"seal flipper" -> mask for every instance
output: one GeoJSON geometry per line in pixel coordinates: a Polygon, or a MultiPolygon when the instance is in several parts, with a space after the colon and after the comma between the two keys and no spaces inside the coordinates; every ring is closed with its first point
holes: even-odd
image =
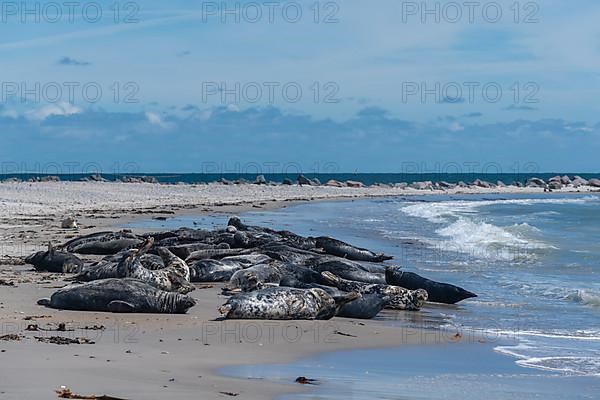
{"type": "Polygon", "coordinates": [[[232,304],[228,303],[226,303],[218,308],[218,311],[225,319],[233,309],[233,308],[232,304]]]}
{"type": "Polygon", "coordinates": [[[325,283],[326,284],[330,286],[338,287],[339,284],[341,280],[338,276],[328,271],[324,271],[320,273],[324,279],[325,283]]]}
{"type": "Polygon", "coordinates": [[[51,300],[47,298],[44,298],[37,301],[37,304],[42,306],[51,307],[51,300]]]}
{"type": "Polygon", "coordinates": [[[108,309],[110,312],[119,313],[131,313],[136,311],[135,307],[130,303],[122,301],[116,300],[112,301],[108,304],[108,309]]]}
{"type": "Polygon", "coordinates": [[[339,295],[332,296],[335,302],[338,309],[342,306],[346,304],[362,297],[358,292],[350,292],[350,293],[339,295]]]}

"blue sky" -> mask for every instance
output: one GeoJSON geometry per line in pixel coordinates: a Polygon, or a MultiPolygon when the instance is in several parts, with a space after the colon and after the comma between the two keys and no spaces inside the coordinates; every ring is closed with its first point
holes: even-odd
{"type": "MultiPolygon", "coordinates": [[[[600,2],[578,1],[576,6],[564,1],[520,2],[516,12],[515,1],[480,2],[471,15],[463,2],[439,2],[439,14],[423,13],[422,2],[377,1],[318,2],[318,16],[313,1],[275,2],[271,23],[267,2],[227,2],[229,11],[241,4],[239,19],[223,12],[222,2],[146,1],[138,3],[121,2],[117,16],[112,1],[99,1],[102,17],[84,1],[72,12],[64,6],[60,16],[49,6],[33,15],[3,6],[0,24],[0,65],[2,88],[0,103],[0,129],[5,137],[0,152],[4,172],[18,164],[29,170],[50,163],[96,163],[103,166],[134,163],[140,171],[201,171],[213,163],[230,165],[260,163],[297,164],[308,170],[313,166],[335,165],[340,172],[402,172],[404,164],[423,165],[426,171],[438,165],[498,165],[503,170],[534,163],[540,171],[599,172],[595,159],[600,149],[599,101],[600,2]],[[462,5],[460,19],[449,3],[462,5]],[[263,16],[258,19],[254,5],[258,4],[263,16]]],[[[429,11],[437,2],[426,2],[429,11]]]]}

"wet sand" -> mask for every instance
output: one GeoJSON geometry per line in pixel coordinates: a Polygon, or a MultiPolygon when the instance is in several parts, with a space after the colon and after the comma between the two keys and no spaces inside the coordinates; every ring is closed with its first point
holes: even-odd
{"type": "MultiPolygon", "coordinates": [[[[68,183],[0,184],[0,257],[0,325],[0,386],[0,399],[28,399],[55,398],[54,390],[64,385],[78,394],[109,395],[124,398],[226,398],[265,399],[292,390],[308,390],[303,385],[284,386],[262,380],[245,380],[220,376],[216,370],[225,366],[280,363],[327,351],[435,342],[435,337],[387,326],[382,321],[361,321],[338,318],[328,321],[302,321],[284,322],[262,321],[213,321],[218,315],[216,308],[226,300],[220,294],[220,285],[201,285],[191,294],[199,303],[185,315],[161,315],[90,313],[52,310],[36,305],[36,301],[66,284],[61,274],[38,273],[21,262],[22,257],[44,247],[49,240],[59,244],[72,236],[117,228],[135,220],[186,214],[217,213],[237,213],[258,208],[276,208],[303,201],[375,196],[426,194],[422,191],[385,188],[352,189],[348,188],[198,185],[176,186],[138,184],[66,182],[68,183]],[[80,226],[76,231],[59,228],[62,218],[69,214],[75,216],[80,226]],[[54,344],[52,338],[58,336],[84,344],[54,344]],[[56,332],[62,322],[66,331],[56,332]]],[[[538,193],[543,190],[523,189],[538,193]]]]}

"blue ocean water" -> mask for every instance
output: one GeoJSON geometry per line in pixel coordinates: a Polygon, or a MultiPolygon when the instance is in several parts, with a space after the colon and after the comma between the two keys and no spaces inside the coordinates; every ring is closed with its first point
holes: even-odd
{"type": "MultiPolygon", "coordinates": [[[[313,203],[272,211],[248,213],[243,215],[245,221],[278,229],[289,229],[305,235],[329,235],[378,251],[383,251],[395,257],[391,263],[436,280],[450,282],[477,293],[479,297],[462,302],[454,306],[430,305],[418,313],[384,311],[378,318],[398,327],[421,327],[457,332],[476,341],[482,339],[491,346],[489,350],[514,365],[517,370],[547,374],[556,379],[585,378],[584,382],[600,382],[600,198],[596,195],[528,195],[436,196],[406,197],[313,203]]],[[[175,219],[165,222],[168,226],[225,224],[227,216],[175,219]]],[[[387,373],[394,377],[402,372],[392,370],[387,373]]],[[[343,363],[343,356],[336,362],[343,363]]]]}

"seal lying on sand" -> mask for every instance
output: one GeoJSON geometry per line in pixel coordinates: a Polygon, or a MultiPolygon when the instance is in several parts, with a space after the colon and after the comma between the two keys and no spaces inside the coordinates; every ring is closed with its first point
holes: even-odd
{"type": "Polygon", "coordinates": [[[386,306],[389,301],[389,297],[376,294],[365,294],[359,298],[342,306],[336,316],[348,318],[369,319],[373,318],[386,306]]]}
{"type": "Polygon", "coordinates": [[[356,247],[342,241],[327,237],[318,237],[316,240],[316,247],[324,250],[328,254],[357,261],[380,262],[387,260],[394,258],[383,254],[378,254],[366,249],[356,247]]]}
{"type": "Polygon", "coordinates": [[[188,264],[198,260],[205,259],[218,259],[230,256],[234,256],[238,255],[249,254],[252,250],[242,249],[218,248],[213,248],[209,249],[203,249],[192,252],[185,260],[188,264]]]}
{"type": "Polygon", "coordinates": [[[234,319],[299,320],[305,319],[310,320],[317,319],[321,320],[333,318],[341,306],[359,297],[358,293],[351,293],[334,298],[322,289],[301,289],[276,287],[235,295],[228,299],[227,303],[220,307],[219,311],[225,318],[234,319]]]}
{"type": "Polygon", "coordinates": [[[201,250],[221,249],[228,249],[230,248],[228,244],[224,243],[217,245],[208,244],[202,243],[190,243],[188,244],[178,245],[172,246],[168,246],[168,248],[172,253],[181,258],[184,259],[188,258],[193,252],[201,250]]]}
{"type": "Polygon", "coordinates": [[[279,285],[282,277],[282,271],[280,268],[281,263],[278,261],[272,260],[274,261],[255,265],[246,269],[240,270],[234,273],[231,278],[228,285],[228,290],[239,289],[244,292],[248,292],[266,287],[272,285],[279,285]]]}
{"type": "Polygon", "coordinates": [[[144,242],[143,238],[126,231],[118,232],[100,232],[76,238],[62,245],[61,247],[72,253],[85,254],[106,255],[115,254],[121,251],[139,246],[144,242]]]}
{"type": "Polygon", "coordinates": [[[25,262],[34,266],[37,271],[44,271],[62,273],[72,273],[80,271],[83,267],[83,262],[76,256],[72,254],[55,250],[51,243],[49,243],[47,251],[41,251],[33,254],[25,258],[25,262]]]}
{"type": "Polygon", "coordinates": [[[432,281],[417,274],[403,271],[399,267],[387,266],[385,275],[387,284],[399,286],[412,290],[421,289],[426,290],[429,296],[428,301],[449,304],[454,304],[468,298],[477,297],[477,295],[462,288],[449,284],[432,281]]]}
{"type": "Polygon", "coordinates": [[[154,239],[149,238],[141,249],[122,259],[117,268],[117,274],[119,278],[126,278],[126,277],[138,279],[162,290],[169,291],[175,291],[184,294],[194,290],[194,286],[189,283],[190,273],[188,265],[178,257],[174,255],[166,248],[158,248],[159,254],[163,260],[165,268],[154,271],[148,269],[143,266],[139,260],[140,256],[152,246],[154,239]]]}
{"type": "Polygon", "coordinates": [[[329,272],[322,272],[323,277],[327,283],[343,291],[350,292],[355,291],[361,294],[376,294],[389,297],[389,301],[385,308],[390,308],[404,310],[419,310],[427,300],[428,296],[426,291],[421,289],[412,291],[401,287],[383,284],[369,284],[360,282],[345,280],[329,272]]]}
{"type": "Polygon", "coordinates": [[[344,279],[361,282],[370,283],[384,284],[386,283],[384,274],[367,272],[360,264],[350,261],[338,258],[334,260],[332,256],[331,259],[326,259],[323,261],[318,261],[317,263],[313,268],[315,271],[322,272],[328,271],[344,279]]]}
{"type": "Polygon", "coordinates": [[[184,313],[196,304],[194,299],[185,295],[160,290],[136,279],[108,279],[68,286],[57,291],[48,299],[39,299],[38,304],[57,309],[88,311],[128,312],[147,313],[184,313]]]}
{"type": "Polygon", "coordinates": [[[190,282],[220,282],[229,281],[234,273],[242,269],[250,267],[254,265],[266,262],[272,260],[268,256],[260,254],[250,254],[244,255],[226,257],[219,260],[209,259],[197,260],[189,265],[190,269],[190,282]]]}
{"type": "MultiPolygon", "coordinates": [[[[110,255],[105,257],[101,260],[90,265],[83,267],[81,271],[75,276],[67,280],[87,282],[101,279],[118,278],[118,265],[124,258],[134,254],[137,250],[126,250],[114,255],[110,255]]],[[[162,260],[159,256],[152,254],[144,254],[139,257],[139,260],[144,267],[150,270],[156,270],[163,269],[165,266],[162,260]]]]}
{"type": "Polygon", "coordinates": [[[204,260],[199,260],[190,265],[190,282],[220,282],[229,281],[234,273],[244,268],[244,265],[238,262],[210,259],[206,259],[204,260]]]}

